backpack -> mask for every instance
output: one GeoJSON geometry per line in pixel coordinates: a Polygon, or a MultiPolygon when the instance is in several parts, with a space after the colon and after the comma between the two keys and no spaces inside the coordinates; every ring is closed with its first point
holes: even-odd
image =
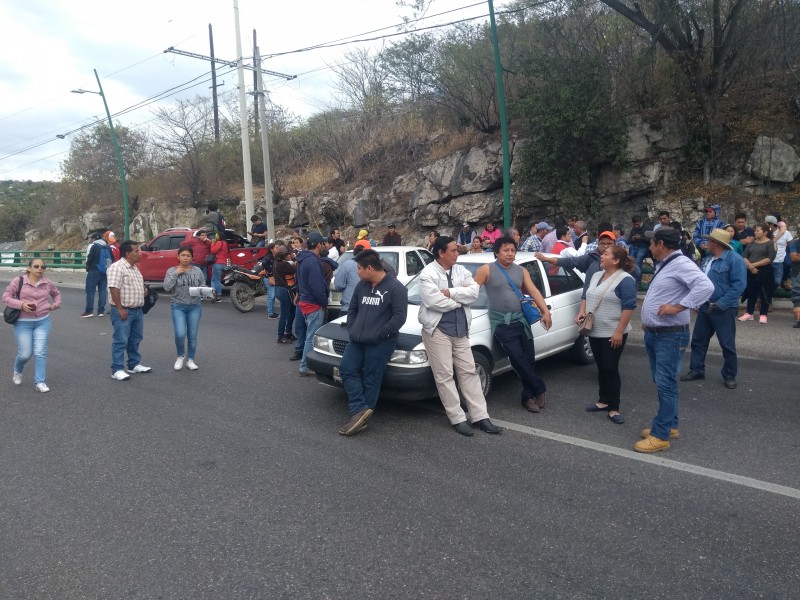
{"type": "Polygon", "coordinates": [[[99,245],[100,251],[100,255],[97,263],[97,267],[98,271],[102,273],[106,273],[108,267],[113,261],[113,256],[111,251],[108,245],[99,245]]]}

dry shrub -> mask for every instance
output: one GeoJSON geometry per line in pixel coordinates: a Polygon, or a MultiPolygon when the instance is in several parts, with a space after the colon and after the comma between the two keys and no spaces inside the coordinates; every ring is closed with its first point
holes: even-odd
{"type": "Polygon", "coordinates": [[[284,178],[283,183],[283,188],[288,196],[300,194],[313,190],[325,187],[335,176],[335,171],[330,164],[308,164],[305,169],[298,173],[287,174],[284,178]]]}
{"type": "Polygon", "coordinates": [[[431,162],[447,157],[458,151],[478,145],[491,137],[480,133],[470,129],[446,133],[442,133],[434,138],[427,160],[431,162]]]}

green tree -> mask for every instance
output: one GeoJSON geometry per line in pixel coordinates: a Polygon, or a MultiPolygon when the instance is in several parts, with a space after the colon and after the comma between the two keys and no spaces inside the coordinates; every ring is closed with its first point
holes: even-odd
{"type": "MultiPolygon", "coordinates": [[[[67,182],[79,184],[85,196],[101,202],[105,202],[118,195],[120,187],[119,170],[115,150],[108,125],[103,122],[88,130],[83,131],[71,140],[68,158],[61,164],[62,176],[67,182]]],[[[144,176],[150,172],[151,163],[146,136],[138,131],[121,125],[115,125],[115,130],[118,138],[122,156],[125,175],[128,179],[144,176]]]]}
{"type": "Polygon", "coordinates": [[[592,176],[599,167],[606,164],[624,164],[627,133],[624,109],[613,101],[608,78],[602,61],[590,56],[557,56],[540,54],[531,57],[525,72],[528,79],[527,94],[513,106],[515,114],[526,122],[531,141],[521,150],[519,176],[522,182],[535,184],[544,191],[555,196],[565,207],[586,206],[592,176]]]}

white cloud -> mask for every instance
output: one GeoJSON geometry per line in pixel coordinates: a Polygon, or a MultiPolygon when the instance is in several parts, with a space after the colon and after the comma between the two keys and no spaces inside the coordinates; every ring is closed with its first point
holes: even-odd
{"type": "MultiPolygon", "coordinates": [[[[74,88],[98,89],[92,70],[97,68],[112,113],[209,72],[208,62],[162,53],[169,46],[203,55],[209,55],[208,24],[213,23],[216,57],[236,60],[233,0],[26,0],[0,4],[0,19],[4,33],[0,38],[0,53],[4,58],[0,73],[0,179],[58,178],[59,162],[65,158],[70,140],[57,140],[55,136],[105,116],[100,98],[69,93],[74,88]],[[21,151],[44,141],[41,147],[21,151]]],[[[252,34],[255,27],[262,54],[282,52],[350,36],[399,23],[401,12],[394,0],[302,0],[294,2],[266,2],[262,0],[240,0],[239,7],[243,55],[252,56],[252,34]]],[[[304,117],[314,113],[331,103],[330,70],[321,70],[287,82],[267,77],[267,86],[275,102],[304,117]]],[[[277,57],[264,63],[265,68],[289,74],[305,73],[339,61],[347,47],[277,57]]],[[[118,118],[122,124],[137,124],[153,118],[148,107],[118,118]]],[[[463,0],[436,0],[429,14],[463,6],[463,0]]],[[[438,23],[486,12],[485,5],[439,18],[438,23]]],[[[223,90],[237,89],[236,73],[222,77],[223,90]]],[[[207,82],[185,93],[189,96],[209,94],[207,82]]],[[[247,73],[246,84],[252,86],[252,74],[247,73]]]]}

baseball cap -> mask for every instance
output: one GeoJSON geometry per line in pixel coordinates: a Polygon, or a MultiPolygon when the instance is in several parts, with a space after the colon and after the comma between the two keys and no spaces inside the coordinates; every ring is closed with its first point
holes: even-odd
{"type": "Polygon", "coordinates": [[[680,246],[681,234],[671,227],[661,227],[657,230],[644,232],[647,239],[653,239],[657,241],[663,241],[668,246],[677,248],[680,246]]]}
{"type": "Polygon", "coordinates": [[[770,216],[765,217],[764,221],[767,223],[775,225],[779,224],[778,223],[777,218],[772,215],[768,215],[770,216]]]}
{"type": "Polygon", "coordinates": [[[394,223],[390,223],[389,225],[388,223],[388,228],[396,228],[395,224],[394,223]]]}
{"type": "Polygon", "coordinates": [[[102,239],[103,236],[99,233],[95,232],[91,234],[90,233],[89,239],[92,241],[94,241],[102,239]]]}
{"type": "Polygon", "coordinates": [[[308,234],[307,241],[307,247],[312,247],[317,245],[323,242],[323,236],[319,232],[313,231],[308,234]]]}
{"type": "Polygon", "coordinates": [[[604,237],[608,237],[615,241],[616,241],[616,237],[614,233],[610,231],[602,231],[598,236],[598,240],[604,237]]]}
{"type": "Polygon", "coordinates": [[[367,237],[369,234],[367,230],[363,229],[361,230],[360,230],[357,236],[357,239],[361,239],[367,237]]]}
{"type": "Polygon", "coordinates": [[[468,222],[464,222],[462,225],[462,227],[470,227],[470,226],[468,222]]]}
{"type": "Polygon", "coordinates": [[[539,231],[545,229],[549,231],[553,229],[548,223],[544,222],[538,222],[535,227],[537,231],[539,231]]]}
{"type": "Polygon", "coordinates": [[[712,212],[716,214],[716,212],[715,208],[711,206],[707,206],[705,209],[705,212],[712,212]]]}
{"type": "Polygon", "coordinates": [[[103,237],[106,241],[111,244],[116,243],[116,237],[113,231],[106,231],[103,237]]]}

